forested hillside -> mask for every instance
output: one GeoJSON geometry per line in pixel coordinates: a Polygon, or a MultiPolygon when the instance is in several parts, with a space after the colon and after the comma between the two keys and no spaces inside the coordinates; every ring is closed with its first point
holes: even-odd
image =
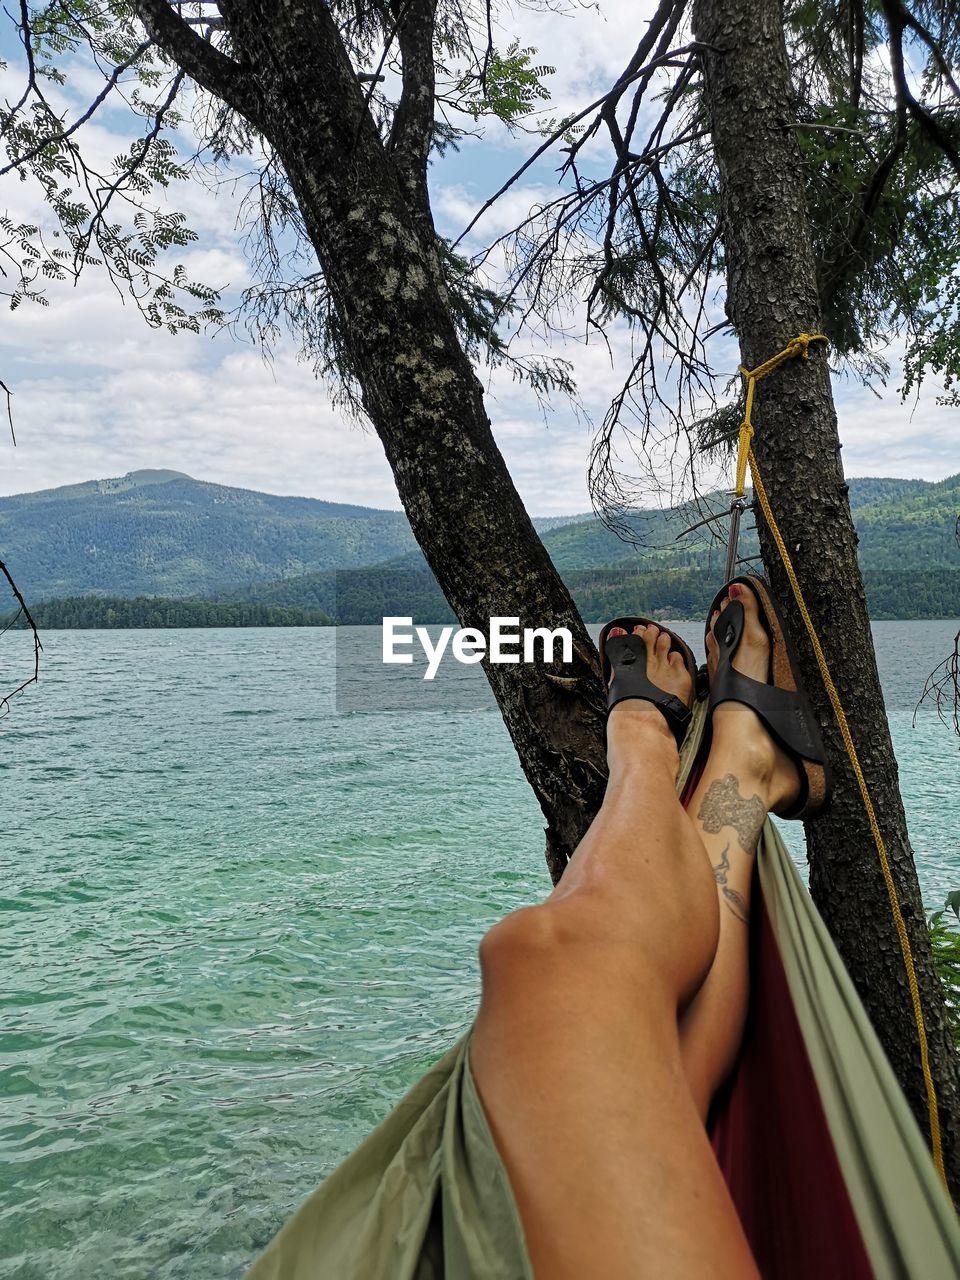
{"type": "MultiPolygon", "coordinates": [[[[955,535],[960,506],[960,474],[938,483],[915,480],[876,478],[853,479],[849,482],[851,506],[860,540],[859,555],[863,568],[932,568],[938,566],[960,568],[960,554],[955,535]]],[[[706,513],[690,503],[680,508],[637,512],[625,520],[640,546],[640,553],[597,520],[555,528],[543,537],[560,571],[627,564],[638,569],[655,565],[675,568],[723,565],[723,549],[711,548],[704,529],[684,537],[679,535],[706,513]]],[[[751,517],[745,517],[741,537],[741,554],[746,557],[759,552],[751,517]]],[[[704,504],[716,513],[724,512],[726,499],[715,495],[704,504]]],[[[722,514],[714,528],[725,532],[727,517],[722,514]]]]}
{"type": "Polygon", "coordinates": [[[200,596],[237,582],[246,584],[324,568],[374,564],[415,546],[404,514],[296,497],[282,497],[198,481],[174,472],[139,472],[123,478],[0,499],[0,555],[14,572],[21,590],[32,601],[78,594],[200,596]]]}
{"type": "MultiPolygon", "coordinates": [[[[366,622],[394,612],[442,622],[450,614],[419,553],[403,514],[304,498],[278,496],[197,481],[174,471],[151,471],[0,500],[0,551],[30,602],[85,596],[191,598],[321,613],[345,622],[366,622]]],[[[635,546],[589,515],[537,520],[546,546],[589,620],[616,610],[626,590],[634,608],[671,616],[697,616],[714,591],[723,567],[723,549],[704,528],[683,537],[683,531],[703,518],[704,507],[638,510],[622,520],[635,546]]],[[[873,614],[877,617],[954,615],[960,613],[956,524],[960,506],[960,475],[938,483],[897,479],[853,479],[849,487],[873,614]]],[[[50,613],[47,625],[105,625],[101,622],[77,622],[78,606],[71,600],[69,610],[50,613]]],[[[740,547],[745,558],[756,553],[756,536],[746,518],[740,547]]],[[[726,498],[716,494],[707,504],[721,513],[726,498]]],[[[108,625],[151,625],[130,621],[108,625]]],[[[715,528],[726,529],[725,515],[715,528]]]]}
{"type": "MultiPolygon", "coordinates": [[[[383,616],[411,616],[418,622],[452,623],[455,619],[434,578],[427,572],[376,566],[338,573],[326,572],[250,590],[249,603],[255,602],[274,608],[317,610],[332,614],[339,624],[379,624],[383,616]]],[[[642,571],[626,566],[612,569],[569,570],[562,574],[586,622],[599,622],[624,611],[662,618],[702,618],[721,581],[716,567],[673,568],[642,571]]],[[[960,617],[960,568],[955,569],[909,570],[866,569],[864,573],[870,613],[874,619],[960,617]]]]}
{"type": "MultiPolygon", "coordinates": [[[[176,471],[149,470],[127,476],[0,498],[0,556],[11,568],[23,593],[33,601],[83,594],[198,596],[329,568],[344,568],[375,564],[417,549],[404,513],[298,497],[286,497],[199,481],[176,471]]],[[[547,528],[593,517],[587,515],[538,519],[538,527],[547,528]]]]}

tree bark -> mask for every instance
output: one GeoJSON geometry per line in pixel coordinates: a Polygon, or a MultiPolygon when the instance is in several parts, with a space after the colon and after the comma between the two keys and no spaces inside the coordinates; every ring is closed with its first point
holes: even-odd
{"type": "Polygon", "coordinates": [[[482,388],[457,336],[439,264],[426,192],[426,164],[433,119],[432,2],[425,0],[395,7],[411,25],[398,34],[404,58],[403,90],[391,137],[383,144],[327,5],[286,4],[278,0],[222,0],[220,8],[231,35],[235,60],[225,77],[210,73],[165,0],[140,0],[138,10],[152,36],[206,88],[234,103],[242,115],[255,103],[255,121],[282,160],[324,275],[367,413],[383,444],[414,534],[461,624],[487,630],[491,616],[519,617],[522,625],[567,626],[574,637],[574,662],[559,674],[539,664],[486,665],[486,672],[525,772],[547,819],[547,861],[556,881],[600,804],[606,777],[603,698],[596,650],[514,487],[484,409],[482,388]]]}
{"type": "MultiPolygon", "coordinates": [[[[758,385],[754,450],[770,501],[796,568],[847,716],[885,839],[916,964],[939,1103],[945,1158],[955,1196],[960,1190],[960,1086],[957,1057],[946,1022],[943,993],[934,968],[880,685],[843,471],[826,351],[816,343],[807,362],[795,360],[758,385]]],[[[695,38],[712,47],[703,54],[706,105],[720,179],[727,282],[727,312],[739,338],[743,365],[754,369],[801,332],[821,332],[816,266],[805,200],[780,0],[693,0],[695,38]]],[[[802,675],[821,722],[836,777],[835,795],[829,810],[806,826],[812,892],[922,1127],[929,1132],[918,1040],[903,961],[872,835],[807,638],[771,537],[758,514],[763,559],[801,658],[802,675]]]]}

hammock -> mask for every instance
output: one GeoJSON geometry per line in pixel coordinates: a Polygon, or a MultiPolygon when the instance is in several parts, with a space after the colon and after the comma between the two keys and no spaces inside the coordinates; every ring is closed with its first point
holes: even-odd
{"type": "MultiPolygon", "coordinates": [[[[710,1120],[714,1148],[764,1280],[955,1280],[960,1274],[960,1225],[908,1106],[841,960],[774,825],[768,820],[758,849],[758,883],[752,911],[751,1008],[739,1063],[710,1120]]],[[[248,1273],[247,1280],[475,1280],[533,1280],[516,1205],[469,1072],[469,1033],[452,1048],[295,1214],[248,1273]]],[[[687,785],[702,737],[707,707],[699,703],[681,755],[680,787],[687,785]]]]}
{"type": "MultiPolygon", "coordinates": [[[[761,835],[751,913],[751,994],[747,1027],[735,1072],[714,1105],[709,1124],[713,1148],[764,1280],[956,1280],[960,1275],[960,1226],[940,1175],[835,947],[773,823],[768,820],[761,835]]],[[[248,1280],[533,1280],[519,1215],[469,1071],[469,1032],[417,1083],[389,1116],[301,1207],[250,1269],[248,1280]]],[[[746,380],[746,409],[741,426],[725,581],[732,577],[747,468],[800,612],[863,799],[896,924],[922,1045],[926,1036],[909,943],[880,830],[849,727],[754,457],[752,411],[757,382],[793,357],[807,358],[809,345],[824,335],[802,334],[758,369],[740,369],[746,380]]],[[[683,796],[691,786],[708,713],[700,701],[683,746],[678,788],[683,796]]],[[[936,1160],[940,1158],[936,1097],[928,1071],[925,1076],[936,1160]]]]}
{"type": "MultiPolygon", "coordinates": [[[[923,1138],[840,957],[774,824],[767,820],[757,854],[758,881],[751,909],[751,1000],[746,1033],[735,1073],[714,1109],[710,1124],[713,1146],[764,1280],[807,1280],[837,1276],[846,1280],[953,1280],[960,1275],[960,1224],[923,1138]]],[[[681,777],[689,776],[707,717],[701,705],[682,755],[681,777]]]]}

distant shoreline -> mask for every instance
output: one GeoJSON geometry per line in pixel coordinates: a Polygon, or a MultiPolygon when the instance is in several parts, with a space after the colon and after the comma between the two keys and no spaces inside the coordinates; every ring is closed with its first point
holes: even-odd
{"type": "MultiPolygon", "coordinates": [[[[381,624],[383,616],[412,616],[417,624],[443,626],[455,621],[437,587],[434,592],[418,590],[400,598],[380,600],[368,597],[348,604],[344,616],[334,617],[322,610],[240,601],[180,600],[162,597],[108,597],[86,596],[49,600],[31,607],[32,615],[40,631],[81,630],[134,630],[213,628],[328,627],[381,624]]],[[[596,626],[623,609],[627,600],[632,611],[660,620],[702,622],[706,605],[668,599],[657,605],[650,597],[650,590],[639,592],[637,578],[619,583],[605,582],[601,592],[579,590],[576,582],[570,584],[585,622],[596,626]]],[[[881,591],[868,570],[867,582],[871,621],[954,621],[960,625],[960,593],[948,591],[947,608],[937,608],[941,600],[918,592],[913,609],[893,610],[890,602],[909,598],[909,592],[896,590],[901,582],[884,583],[881,591]]],[[[0,616],[0,628],[24,629],[27,623],[13,611],[0,616]]],[[[883,577],[908,578],[912,576],[891,571],[883,577]]],[[[922,575],[912,575],[914,587],[922,575]]]]}
{"type": "MultiPolygon", "coordinates": [[[[243,627],[271,627],[332,626],[334,620],[321,610],[234,601],[181,600],[159,597],[115,597],[76,596],[46,601],[29,608],[38,630],[121,630],[243,627]]],[[[26,620],[15,611],[0,616],[0,627],[26,628],[26,620]]]]}

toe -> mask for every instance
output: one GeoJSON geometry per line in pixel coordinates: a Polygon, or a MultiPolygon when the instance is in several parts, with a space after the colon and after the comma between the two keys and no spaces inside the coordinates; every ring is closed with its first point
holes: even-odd
{"type": "Polygon", "coordinates": [[[670,652],[671,640],[670,635],[665,631],[660,631],[656,643],[656,648],[657,652],[661,657],[665,657],[670,652]]]}
{"type": "Polygon", "coordinates": [[[633,634],[637,636],[643,636],[646,629],[645,624],[636,624],[633,629],[633,634]]]}
{"type": "Polygon", "coordinates": [[[738,601],[743,607],[748,616],[757,616],[759,612],[759,602],[753,591],[738,582],[730,585],[730,598],[738,601]]]}
{"type": "Polygon", "coordinates": [[[716,670],[719,658],[719,646],[715,636],[712,630],[707,635],[705,644],[707,664],[708,677],[712,680],[716,670]]]}
{"type": "Polygon", "coordinates": [[[608,638],[621,637],[627,634],[623,628],[619,627],[612,627],[607,634],[608,638]]]}
{"type": "Polygon", "coordinates": [[[744,610],[745,619],[744,638],[752,643],[766,643],[766,633],[760,618],[760,607],[758,599],[754,592],[740,584],[731,584],[730,591],[736,593],[735,598],[744,610]]]}
{"type": "Polygon", "coordinates": [[[732,661],[734,669],[760,682],[768,681],[771,646],[766,627],[762,619],[760,603],[756,593],[743,583],[732,583],[729,589],[730,595],[743,609],[743,629],[742,636],[732,661]]]}

